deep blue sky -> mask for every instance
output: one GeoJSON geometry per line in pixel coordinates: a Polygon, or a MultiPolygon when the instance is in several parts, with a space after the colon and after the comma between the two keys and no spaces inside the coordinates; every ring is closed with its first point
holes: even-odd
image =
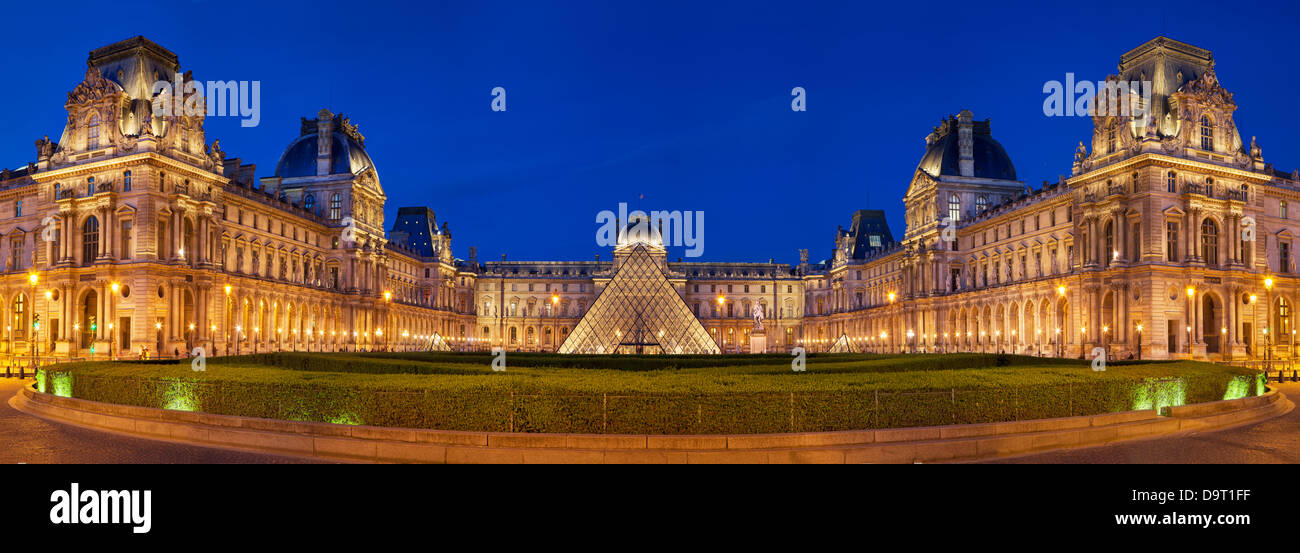
{"type": "Polygon", "coordinates": [[[1194,3],[1033,3],[998,5],[987,2],[681,2],[586,1],[383,3],[379,2],[181,2],[116,9],[101,3],[17,3],[6,6],[7,27],[0,37],[8,82],[0,90],[0,166],[16,167],[34,159],[33,140],[62,131],[66,94],[82,79],[87,51],[140,33],[174,51],[199,80],[262,80],[262,125],[247,130],[234,118],[209,118],[208,139],[219,138],[227,155],[258,164],[258,176],[270,176],[285,145],[298,134],[299,119],[327,106],[358,123],[387,193],[389,223],[400,205],[428,205],[451,227],[457,256],[477,245],[480,259],[584,260],[609,251],[595,245],[596,213],[625,201],[649,209],[705,210],[704,260],[797,262],[797,248],[810,248],[814,260],[826,257],[837,225],[848,226],[854,209],[885,208],[895,235],[903,234],[901,199],[932,127],[944,116],[970,108],[978,119],[991,118],[994,136],[1007,148],[1023,181],[1036,185],[1068,172],[1074,145],[1091,133],[1088,118],[1044,118],[1042,84],[1071,72],[1093,81],[1115,72],[1120,54],[1161,33],[1214,51],[1221,82],[1237,96],[1237,125],[1245,137],[1256,135],[1268,161],[1287,170],[1300,166],[1294,111],[1300,71],[1294,32],[1300,17],[1297,7],[1218,2],[1199,9],[1194,3]],[[788,107],[792,86],[808,89],[808,112],[794,113],[788,107]],[[493,113],[489,91],[497,85],[507,88],[508,112],[493,113]]]}

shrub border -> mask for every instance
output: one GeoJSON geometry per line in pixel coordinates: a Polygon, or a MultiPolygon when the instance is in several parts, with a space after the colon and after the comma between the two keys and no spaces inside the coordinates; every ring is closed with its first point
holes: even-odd
{"type": "Polygon", "coordinates": [[[465,463],[831,463],[924,462],[974,460],[1219,429],[1256,422],[1291,412],[1294,403],[1273,389],[1260,396],[1191,405],[1162,417],[1152,410],[1063,418],[980,424],[855,431],[744,435],[605,435],[462,432],[271,420],[111,404],[40,393],[31,383],[9,401],[14,408],[33,415],[96,429],[183,443],[343,461],[465,463]]]}

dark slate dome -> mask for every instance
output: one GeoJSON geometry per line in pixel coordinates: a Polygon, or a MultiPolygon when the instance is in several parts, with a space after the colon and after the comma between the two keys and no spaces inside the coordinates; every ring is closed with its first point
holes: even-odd
{"type": "MultiPolygon", "coordinates": [[[[299,136],[286,148],[277,165],[275,175],[284,178],[311,176],[316,176],[317,172],[316,167],[319,133],[313,133],[299,136]]],[[[373,162],[359,142],[341,132],[332,132],[332,137],[330,174],[348,173],[355,175],[373,166],[373,162]]]]}
{"type": "MultiPolygon", "coordinates": [[[[972,153],[974,165],[974,177],[992,179],[1017,180],[1013,163],[1001,144],[992,138],[989,122],[970,122],[972,129],[972,153]]],[[[917,168],[933,177],[946,176],[960,176],[959,121],[954,118],[949,118],[940,125],[930,137],[933,141],[929,144],[917,168]]]]}

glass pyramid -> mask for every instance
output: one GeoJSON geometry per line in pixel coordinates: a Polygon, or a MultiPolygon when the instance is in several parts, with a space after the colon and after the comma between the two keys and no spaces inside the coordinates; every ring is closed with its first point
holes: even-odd
{"type": "Polygon", "coordinates": [[[422,351],[433,351],[446,352],[451,351],[451,348],[439,333],[435,332],[424,345],[422,351]]]}
{"type": "Polygon", "coordinates": [[[827,351],[830,353],[855,353],[855,352],[849,339],[846,334],[842,334],[830,347],[827,351]]]}
{"type": "Polygon", "coordinates": [[[610,281],[559,348],[559,353],[601,354],[716,354],[721,352],[715,342],[675,289],[644,244],[636,244],[631,250],[610,281]]]}

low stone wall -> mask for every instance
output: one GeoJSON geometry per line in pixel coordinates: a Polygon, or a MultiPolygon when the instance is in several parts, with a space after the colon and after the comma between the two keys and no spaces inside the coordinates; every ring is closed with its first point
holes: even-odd
{"type": "Polygon", "coordinates": [[[1160,417],[1154,409],[1088,416],[996,423],[835,432],[738,435],[600,435],[463,432],[272,420],[110,404],[44,394],[27,385],[10,402],[16,409],[43,417],[102,430],[186,443],[345,461],[443,463],[900,463],[978,460],[1061,448],[1091,446],[1128,440],[1231,427],[1285,414],[1295,406],[1275,390],[1260,396],[1170,408],[1169,416],[1160,417]]]}

